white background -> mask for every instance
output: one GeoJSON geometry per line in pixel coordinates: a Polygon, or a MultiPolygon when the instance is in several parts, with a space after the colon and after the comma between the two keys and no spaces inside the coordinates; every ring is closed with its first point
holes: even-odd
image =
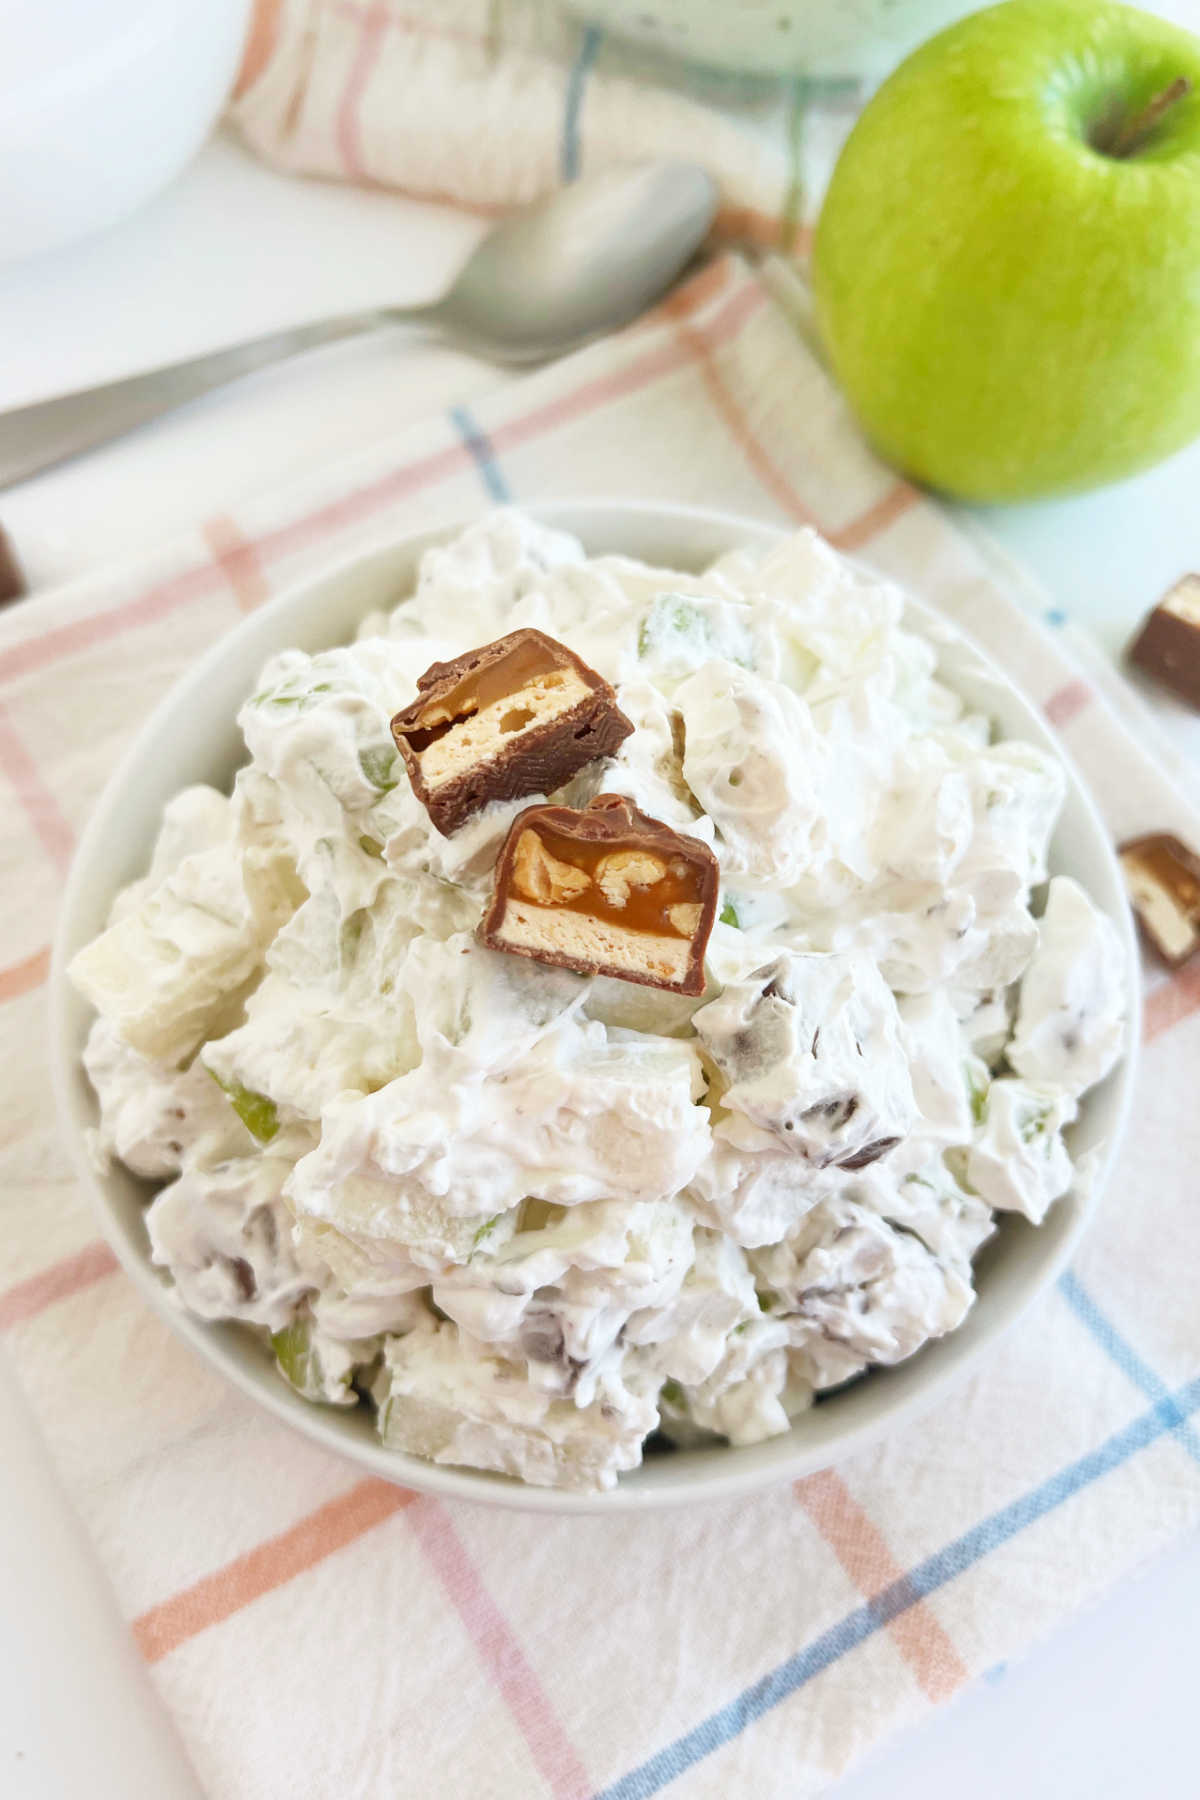
{"type": "MultiPolygon", "coordinates": [[[[480,229],[471,218],[383,195],[281,179],[219,139],[168,193],[127,224],[93,242],[0,273],[0,409],[331,311],[426,298],[438,289],[480,229]]],[[[1126,1583],[1085,1618],[1070,1623],[1020,1667],[996,1672],[837,1788],[844,1800],[1194,1800],[1200,1781],[1190,1744],[1200,1620],[1200,1540],[1126,1583]]],[[[0,496],[0,516],[39,587],[144,549],[179,525],[399,429],[410,421],[507,378],[469,359],[394,330],[258,376],[122,443],[0,496]]],[[[10,1381],[0,1381],[0,1792],[6,1800],[195,1800],[195,1790],[10,1381]]],[[[1093,497],[979,515],[1004,545],[1040,575],[1052,598],[1116,652],[1157,596],[1184,568],[1200,566],[1200,444],[1152,473],[1093,497]]]]}

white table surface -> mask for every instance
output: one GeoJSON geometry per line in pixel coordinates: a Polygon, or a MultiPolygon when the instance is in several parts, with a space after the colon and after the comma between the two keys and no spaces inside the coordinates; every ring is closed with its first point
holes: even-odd
{"type": "MultiPolygon", "coordinates": [[[[393,197],[280,178],[218,139],[170,191],[133,220],[92,242],[0,273],[0,408],[332,311],[433,294],[480,229],[469,217],[393,197]]],[[[1123,1583],[1085,1617],[1069,1623],[1018,1667],[997,1671],[837,1787],[841,1800],[1190,1800],[1200,1789],[1189,1724],[1200,1630],[1200,1538],[1123,1583]]],[[[507,378],[468,358],[394,332],[315,353],[298,364],[257,376],[117,445],[0,496],[0,516],[38,588],[146,548],[181,524],[401,428],[405,423],[507,378]]],[[[195,1789],[108,1599],[103,1581],[0,1364],[0,1794],[11,1800],[195,1799],[195,1789]]],[[[1156,470],[1096,496],[981,514],[999,541],[1039,575],[1053,599],[1115,652],[1162,590],[1185,568],[1200,566],[1200,444],[1156,470]]]]}

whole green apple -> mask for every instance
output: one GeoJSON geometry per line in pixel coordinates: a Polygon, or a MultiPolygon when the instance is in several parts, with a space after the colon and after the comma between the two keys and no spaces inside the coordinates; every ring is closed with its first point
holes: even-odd
{"type": "Polygon", "coordinates": [[[1200,39],[1134,8],[1088,0],[1011,0],[967,18],[929,41],[891,76],[859,118],[837,165],[816,233],[814,275],[818,320],[832,365],[869,436],[883,456],[917,479],[965,498],[995,501],[1094,487],[1157,461],[1200,433],[1200,39]]]}

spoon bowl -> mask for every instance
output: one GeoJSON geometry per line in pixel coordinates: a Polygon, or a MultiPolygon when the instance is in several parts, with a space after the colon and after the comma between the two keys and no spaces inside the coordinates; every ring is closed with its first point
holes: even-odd
{"type": "Polygon", "coordinates": [[[655,162],[611,167],[502,222],[481,241],[444,298],[420,315],[485,354],[507,361],[542,361],[635,318],[673,284],[710,231],[717,205],[716,184],[703,168],[683,162],[655,162]]]}

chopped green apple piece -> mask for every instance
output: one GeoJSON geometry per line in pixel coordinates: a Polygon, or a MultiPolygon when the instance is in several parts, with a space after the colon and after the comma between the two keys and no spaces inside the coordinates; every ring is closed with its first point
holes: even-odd
{"type": "Polygon", "coordinates": [[[1020,1137],[1024,1143],[1029,1144],[1048,1131],[1055,1110],[1052,1101],[1040,1104],[1033,1104],[1020,1116],[1019,1129],[1020,1137]]]}
{"type": "Polygon", "coordinates": [[[327,1337],[318,1331],[311,1317],[302,1314],[270,1338],[278,1367],[291,1386],[306,1400],[344,1406],[355,1404],[357,1397],[352,1382],[357,1369],[373,1360],[378,1350],[378,1339],[345,1342],[327,1337]]]}
{"type": "Polygon", "coordinates": [[[680,595],[668,594],[659,595],[642,621],[639,632],[638,645],[639,656],[644,657],[674,638],[692,638],[707,643],[710,635],[707,620],[699,608],[680,595]]]}
{"type": "Polygon", "coordinates": [[[307,1398],[313,1397],[313,1350],[311,1324],[305,1320],[296,1320],[271,1336],[271,1342],[279,1368],[291,1385],[307,1398]]]}
{"type": "Polygon", "coordinates": [[[357,955],[367,920],[366,909],[359,908],[343,921],[339,936],[339,961],[343,968],[352,963],[357,955]]]}
{"type": "Polygon", "coordinates": [[[694,667],[714,657],[724,657],[745,667],[753,666],[753,646],[744,622],[729,602],[702,598],[693,599],[676,593],[667,592],[658,595],[643,619],[639,628],[638,651],[640,657],[657,656],[669,664],[679,663],[683,668],[694,667]]]}
{"type": "Polygon", "coordinates": [[[257,706],[283,708],[295,707],[303,709],[311,700],[313,696],[331,691],[331,683],[320,683],[305,689],[279,692],[271,690],[267,690],[252,697],[251,704],[257,706]]]}
{"type": "Polygon", "coordinates": [[[991,1079],[990,1072],[981,1058],[971,1057],[964,1065],[964,1078],[968,1094],[972,1117],[976,1124],[982,1124],[985,1115],[987,1095],[991,1079]]]}
{"type": "Polygon", "coordinates": [[[381,794],[391,792],[397,784],[395,773],[398,758],[394,750],[386,747],[369,747],[359,752],[359,765],[366,780],[381,794]]]}
{"type": "Polygon", "coordinates": [[[227,1096],[234,1110],[257,1141],[263,1144],[269,1143],[280,1129],[276,1105],[268,1096],[245,1087],[239,1083],[226,1083],[209,1068],[208,1073],[227,1096]]]}

